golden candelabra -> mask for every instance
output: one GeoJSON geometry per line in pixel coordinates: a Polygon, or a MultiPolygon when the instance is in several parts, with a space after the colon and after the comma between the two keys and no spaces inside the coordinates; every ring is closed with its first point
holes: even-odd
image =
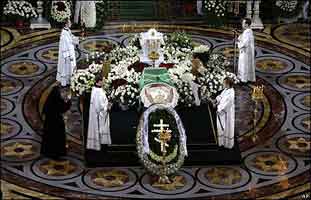
{"type": "Polygon", "coordinates": [[[263,100],[264,96],[264,86],[262,85],[260,86],[254,86],[253,88],[252,95],[252,99],[255,103],[254,115],[253,122],[253,127],[254,125],[253,131],[253,135],[251,136],[253,141],[255,142],[258,138],[258,136],[256,134],[256,127],[258,111],[258,107],[259,103],[263,100]]]}
{"type": "Polygon", "coordinates": [[[109,61],[104,62],[102,68],[102,76],[107,79],[110,71],[110,68],[111,60],[107,60],[109,61]]]}
{"type": "Polygon", "coordinates": [[[160,56],[158,52],[155,51],[151,51],[148,55],[149,59],[153,61],[153,65],[155,68],[155,61],[159,59],[160,56]]]}

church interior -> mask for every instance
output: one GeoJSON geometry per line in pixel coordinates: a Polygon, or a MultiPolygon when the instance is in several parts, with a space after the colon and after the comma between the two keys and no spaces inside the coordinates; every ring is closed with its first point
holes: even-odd
{"type": "Polygon", "coordinates": [[[1,199],[206,199],[215,200],[238,199],[310,199],[311,191],[310,159],[311,147],[311,93],[310,24],[311,18],[309,0],[121,0],[82,1],[76,0],[38,1],[34,0],[18,1],[1,0],[1,14],[1,80],[0,84],[1,94],[1,199]],[[59,99],[52,99],[54,88],[59,88],[58,96],[65,107],[58,103],[59,99]],[[62,154],[50,155],[51,151],[60,152],[63,148],[62,154]],[[49,118],[54,113],[58,118],[49,118]]]}

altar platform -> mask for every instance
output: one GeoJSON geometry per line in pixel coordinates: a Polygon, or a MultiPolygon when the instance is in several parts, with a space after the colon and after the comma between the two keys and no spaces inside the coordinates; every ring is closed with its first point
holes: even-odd
{"type": "MultiPolygon", "coordinates": [[[[222,148],[217,145],[216,120],[216,112],[212,106],[205,104],[200,106],[188,108],[181,108],[177,107],[176,110],[183,122],[187,137],[188,158],[186,157],[184,165],[187,166],[203,166],[213,164],[221,165],[230,164],[241,164],[242,161],[237,141],[235,141],[235,146],[231,149],[222,148]]],[[[107,146],[103,145],[101,151],[85,149],[84,153],[85,163],[87,167],[112,166],[140,166],[136,148],[136,132],[140,117],[144,110],[131,109],[133,110],[122,111],[116,104],[112,108],[110,115],[111,125],[110,123],[112,144],[107,146]]],[[[83,118],[88,119],[88,104],[84,103],[83,106],[83,118]]],[[[84,120],[84,138],[86,138],[88,120],[84,120]]]]}

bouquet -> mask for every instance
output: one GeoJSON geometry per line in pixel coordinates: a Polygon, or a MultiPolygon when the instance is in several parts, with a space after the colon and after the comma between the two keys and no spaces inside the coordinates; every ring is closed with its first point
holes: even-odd
{"type": "Polygon", "coordinates": [[[89,65],[88,70],[87,68],[88,72],[89,72],[93,74],[96,74],[102,71],[103,65],[104,64],[98,64],[94,62],[93,63],[89,65]]]}
{"type": "Polygon", "coordinates": [[[118,47],[112,50],[107,56],[111,61],[112,64],[114,64],[118,65],[119,63],[120,62],[125,60],[134,59],[135,61],[130,64],[132,64],[138,60],[139,60],[138,53],[139,51],[137,47],[135,46],[129,46],[122,48],[123,47],[118,47]]]}
{"type": "Polygon", "coordinates": [[[193,49],[192,44],[192,40],[191,36],[190,36],[184,32],[175,32],[170,34],[166,37],[164,37],[165,42],[168,46],[172,46],[176,48],[178,47],[182,50],[193,49]]]}
{"type": "Polygon", "coordinates": [[[29,19],[30,18],[34,18],[38,17],[36,10],[34,8],[29,2],[25,1],[7,1],[9,2],[5,5],[3,14],[6,15],[12,15],[18,17],[29,19]]]}
{"type": "Polygon", "coordinates": [[[225,70],[226,67],[230,65],[230,63],[229,61],[223,54],[219,53],[212,53],[209,57],[209,62],[208,60],[207,66],[212,70],[216,70],[220,72],[225,70]]]}
{"type": "Polygon", "coordinates": [[[218,17],[224,17],[226,12],[226,1],[220,0],[205,0],[204,2],[205,8],[207,13],[212,14],[213,14],[218,17]]]}
{"type": "Polygon", "coordinates": [[[141,35],[139,34],[135,34],[134,33],[133,38],[131,38],[129,42],[129,46],[134,46],[138,48],[138,49],[142,49],[141,45],[140,44],[141,35]]]}
{"type": "Polygon", "coordinates": [[[72,7],[71,1],[53,1],[51,7],[51,17],[57,22],[63,22],[67,19],[71,17],[71,5],[72,7]]]}
{"type": "Polygon", "coordinates": [[[180,81],[177,83],[175,83],[179,96],[179,100],[178,104],[181,105],[183,105],[187,107],[191,107],[195,103],[195,99],[193,93],[190,83],[187,81],[180,81]]]}
{"type": "Polygon", "coordinates": [[[295,10],[298,4],[298,1],[296,0],[277,0],[276,2],[276,6],[280,8],[282,11],[287,12],[291,12],[295,10]]]}
{"type": "Polygon", "coordinates": [[[88,54],[86,54],[86,61],[90,63],[98,63],[96,64],[103,63],[106,59],[105,52],[101,52],[95,51],[96,52],[91,52],[88,54]]]}
{"type": "Polygon", "coordinates": [[[225,76],[222,75],[215,72],[211,73],[210,72],[206,72],[203,76],[197,77],[197,82],[199,83],[200,87],[199,92],[201,99],[202,102],[206,102],[211,98],[215,97],[223,88],[223,81],[225,77],[225,76]]]}
{"type": "Polygon", "coordinates": [[[119,103],[124,105],[131,106],[129,107],[137,105],[139,102],[140,95],[139,94],[139,86],[136,84],[126,84],[118,87],[112,92],[113,98],[114,99],[119,103]]]}
{"type": "Polygon", "coordinates": [[[70,87],[73,92],[78,96],[82,95],[85,92],[91,92],[93,85],[94,87],[95,81],[95,75],[88,71],[90,70],[87,69],[78,69],[73,75],[71,79],[71,83],[70,87]]]}
{"type": "Polygon", "coordinates": [[[194,47],[193,53],[205,53],[209,52],[210,48],[208,45],[202,45],[194,47]]]}

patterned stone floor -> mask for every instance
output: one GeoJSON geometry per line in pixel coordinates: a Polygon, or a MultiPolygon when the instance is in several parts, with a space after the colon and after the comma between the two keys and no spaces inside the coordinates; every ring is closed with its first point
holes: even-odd
{"type": "MultiPolygon", "coordinates": [[[[305,197],[301,194],[310,189],[310,140],[311,122],[310,111],[311,101],[310,58],[310,47],[305,43],[310,40],[310,35],[302,34],[304,38],[295,39],[295,35],[309,31],[306,24],[285,24],[274,27],[269,27],[261,33],[256,33],[256,67],[257,83],[265,85],[265,98],[259,106],[259,119],[255,129],[258,138],[255,142],[249,137],[253,134],[252,123],[252,114],[254,107],[250,97],[251,86],[237,86],[236,91],[236,131],[244,163],[239,166],[224,165],[220,166],[211,165],[182,168],[178,174],[173,178],[174,182],[166,187],[153,185],[153,178],[146,174],[142,167],[102,168],[84,168],[81,141],[81,119],[76,98],[69,113],[68,134],[69,154],[60,161],[52,161],[39,155],[42,130],[42,121],[40,113],[48,90],[55,81],[59,30],[21,32],[11,28],[1,28],[1,161],[1,185],[4,197],[16,199],[24,198],[55,199],[75,198],[82,199],[112,199],[121,197],[135,199],[160,199],[167,198],[186,199],[193,198],[216,199],[239,199],[260,198],[265,199],[289,197],[305,197]],[[302,30],[297,31],[293,26],[302,30]]],[[[215,51],[223,52],[231,59],[233,54],[231,30],[222,29],[208,29],[203,27],[179,26],[191,34],[195,42],[208,45],[215,51]]],[[[106,28],[105,33],[91,33],[80,45],[76,53],[78,61],[82,59],[86,52],[104,48],[107,43],[126,45],[131,34],[121,32],[121,26],[116,25],[106,28]]],[[[164,32],[172,32],[177,26],[160,25],[159,29],[164,32]]]]}

